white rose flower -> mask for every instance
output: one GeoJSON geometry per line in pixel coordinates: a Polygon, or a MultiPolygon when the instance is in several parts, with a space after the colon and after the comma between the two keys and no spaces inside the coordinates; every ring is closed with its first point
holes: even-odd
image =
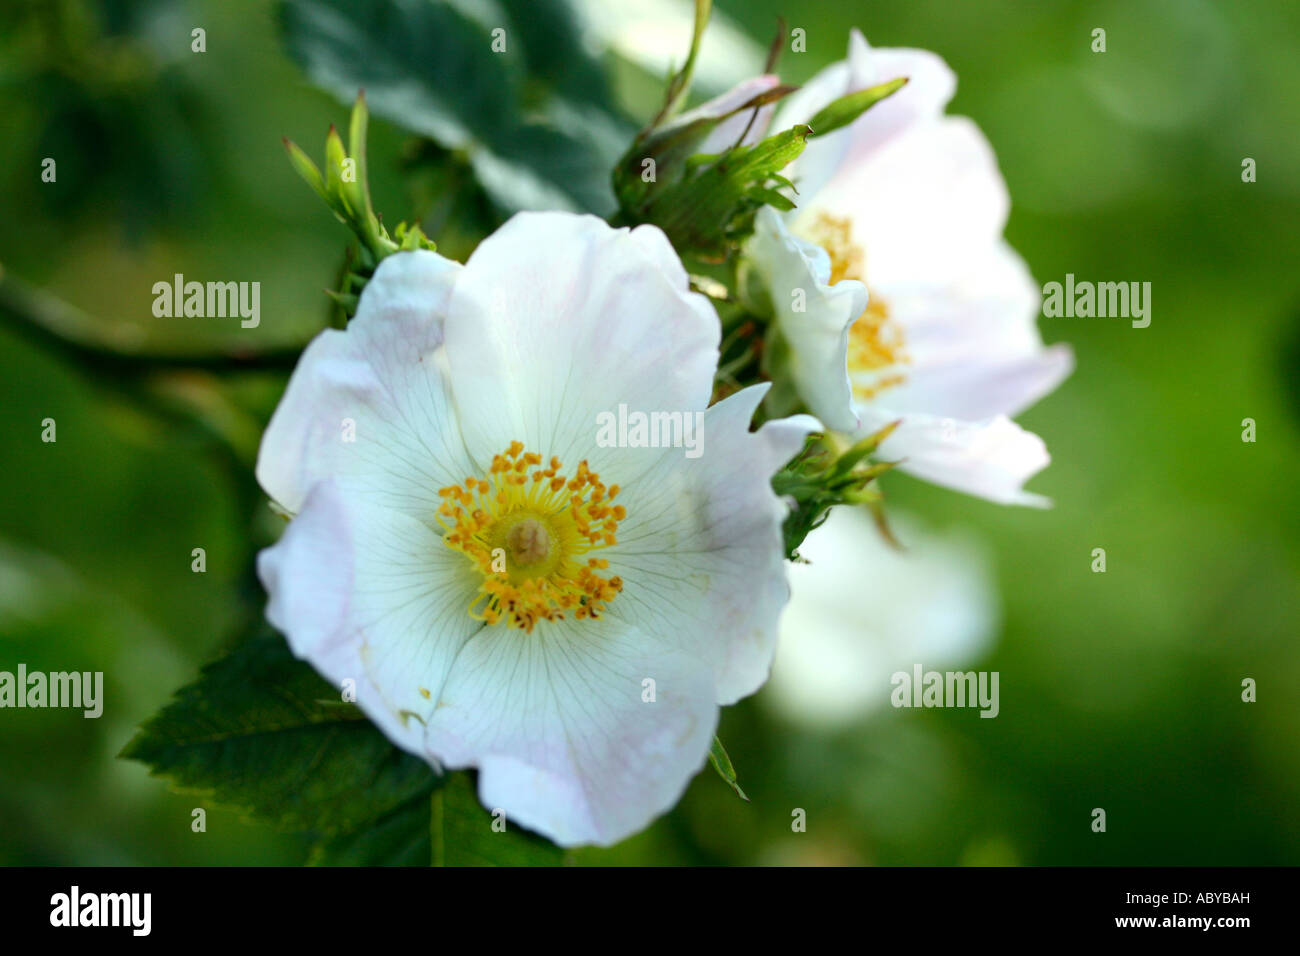
{"type": "Polygon", "coordinates": [[[927,51],[872,49],[856,29],[851,35],[848,59],[825,69],[777,110],[774,129],[808,122],[818,110],[846,94],[905,76],[908,84],[842,129],[812,139],[791,170],[798,208],[784,215],[766,207],[759,212],[746,256],[770,294],[777,323],[790,349],[789,375],[805,403],[827,426],[861,437],[899,419],[902,425],[880,446],[881,457],[903,460],[900,468],[935,483],[1004,503],[1044,505],[1046,500],[1021,489],[1050,460],[1042,441],[1010,419],[1056,387],[1072,371],[1072,353],[1064,344],[1044,348],[1036,324],[1041,294],[1023,262],[1002,238],[1010,202],[991,147],[971,120],[942,114],[955,88],[955,77],[939,57],[927,51]]]}
{"type": "Polygon", "coordinates": [[[809,534],[799,551],[807,561],[790,568],[791,600],[781,618],[779,647],[769,682],[760,699],[787,720],[814,730],[841,729],[883,707],[890,700],[892,674],[921,663],[929,670],[965,665],[987,650],[999,618],[995,589],[982,548],[959,536],[931,533],[894,513],[890,526],[905,546],[902,551],[887,543],[863,508],[835,507],[824,524],[809,534]]]}
{"type": "Polygon", "coordinates": [[[347,331],[325,331],[306,349],[262,441],[256,473],[265,491],[294,517],[278,544],[261,553],[257,567],[270,595],[268,618],[287,635],[293,651],[338,685],[354,680],[358,705],[396,744],[445,768],[477,768],[482,803],[564,845],[615,843],[673,805],[708,754],[720,707],[752,693],[765,681],[774,651],[778,614],[788,597],[780,526],[785,512],[768,481],[818,423],[805,416],[748,428],[764,389],[751,387],[707,409],[717,358],[719,322],[708,300],[689,290],[687,275],[663,234],[653,227],[615,230],[592,216],[524,212],[482,243],[463,267],[431,252],[395,253],[380,264],[347,331]],[[689,458],[680,447],[598,447],[597,416],[622,404],[633,410],[702,414],[703,455],[689,458]]]}

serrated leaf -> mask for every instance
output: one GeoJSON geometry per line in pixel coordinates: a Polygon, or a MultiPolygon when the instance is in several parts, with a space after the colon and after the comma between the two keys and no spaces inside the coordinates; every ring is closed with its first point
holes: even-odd
{"type": "Polygon", "coordinates": [[[282,636],[268,633],[249,639],[224,658],[204,669],[198,681],[180,690],[172,702],[144,726],[120,755],[147,764],[152,774],[169,778],[178,788],[288,830],[308,830],[323,835],[342,834],[364,828],[431,791],[438,779],[427,763],[394,747],[355,706],[337,707],[338,693],[307,665],[292,656],[282,636]]]}
{"type": "Polygon", "coordinates": [[[582,50],[577,36],[560,37],[576,23],[560,0],[507,0],[503,7],[434,0],[409,4],[398,0],[281,0],[280,15],[286,49],[317,84],[347,102],[363,87],[373,113],[467,157],[488,195],[505,211],[529,208],[571,208],[607,214],[615,208],[607,173],[631,131],[601,105],[609,101],[604,75],[583,55],[580,84],[554,67],[557,50],[582,50]],[[494,52],[494,30],[504,29],[505,52],[494,52]],[[553,68],[536,73],[544,62],[553,68]]]}

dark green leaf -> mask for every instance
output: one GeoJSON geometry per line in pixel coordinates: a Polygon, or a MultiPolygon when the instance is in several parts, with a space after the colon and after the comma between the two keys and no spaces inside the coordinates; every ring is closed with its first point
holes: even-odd
{"type": "Polygon", "coordinates": [[[284,0],[280,7],[284,41],[291,56],[302,65],[314,82],[349,103],[363,87],[372,110],[453,148],[468,146],[476,131],[508,121],[519,76],[518,59],[493,53],[490,45],[492,24],[470,17],[471,5],[436,2],[397,2],[393,0],[284,0]]]}
{"type": "Polygon", "coordinates": [[[601,64],[592,57],[582,41],[579,17],[571,0],[500,0],[518,40],[522,41],[522,52],[529,79],[549,86],[551,90],[569,100],[593,104],[607,111],[613,112],[613,99],[601,64]]]}
{"type": "Polygon", "coordinates": [[[435,789],[431,784],[427,792],[419,793],[406,803],[354,830],[323,838],[313,846],[307,861],[311,866],[428,866],[430,858],[430,799],[435,789]]]}
{"type": "Polygon", "coordinates": [[[564,851],[549,842],[522,829],[499,814],[495,816],[479,802],[474,789],[474,781],[468,773],[450,775],[446,784],[432,795],[432,816],[429,829],[433,835],[433,864],[445,866],[558,866],[564,862],[564,851]]]}
{"type": "Polygon", "coordinates": [[[223,659],[206,668],[197,682],[182,689],[171,704],[147,723],[121,754],[148,764],[153,774],[168,777],[177,787],[284,828],[332,835],[361,829],[429,792],[437,779],[427,762],[398,750],[352,705],[342,705],[339,693],[302,662],[292,656],[282,636],[267,634],[248,640],[223,659]]]}
{"type": "Polygon", "coordinates": [[[560,0],[506,4],[504,8],[431,0],[283,0],[280,7],[285,46],[316,83],[347,102],[363,88],[373,113],[466,156],[488,195],[505,210],[566,207],[607,214],[615,208],[607,174],[630,131],[601,106],[608,101],[604,77],[590,59],[566,60],[584,79],[565,76],[556,54],[581,49],[576,35],[566,35],[575,21],[560,0]],[[505,52],[493,52],[494,30],[504,29],[505,52]]]}

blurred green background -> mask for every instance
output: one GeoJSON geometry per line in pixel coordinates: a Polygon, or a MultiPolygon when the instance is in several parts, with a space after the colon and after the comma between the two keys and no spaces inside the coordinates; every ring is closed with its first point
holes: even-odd
{"type": "MultiPolygon", "coordinates": [[[[1300,864],[1300,509],[1295,502],[1300,471],[1300,6],[1292,0],[1115,0],[1111,2],[718,0],[723,20],[705,42],[722,74],[745,66],[724,44],[762,51],[781,16],[807,34],[807,52],[783,56],[781,75],[796,84],[844,54],[851,25],[877,45],[935,49],[960,77],[951,112],[974,117],[994,145],[1014,202],[1007,235],[1040,279],[1148,280],[1153,285],[1150,328],[1114,319],[1042,319],[1044,338],[1075,345],[1077,373],[1021,421],[1046,439],[1055,461],[1031,486],[1057,500],[1052,512],[1007,509],[889,475],[883,485],[890,503],[985,539],[995,562],[1005,624],[980,668],[1001,672],[1001,716],[982,721],[970,710],[888,710],[836,734],[803,732],[752,699],[724,712],[721,732],[752,802],[744,805],[709,771],[699,775],[676,811],[621,847],[578,854],[598,863],[1127,864],[1300,864]],[[790,808],[807,810],[808,833],[790,833],[790,808]],[[1107,809],[1107,833],[1090,831],[1092,807],[1107,809]],[[1095,547],[1107,549],[1107,574],[1089,571],[1095,547]],[[1244,677],[1258,681],[1258,703],[1240,701],[1244,677]],[[1090,52],[1093,28],[1107,29],[1107,53],[1090,52]],[[1242,158],[1257,160],[1258,182],[1242,183],[1242,158]],[[1241,441],[1243,418],[1257,421],[1257,442],[1241,441]]],[[[0,234],[0,670],[104,670],[108,705],[97,722],[72,711],[0,710],[0,864],[276,864],[302,861],[303,841],[213,810],[205,834],[190,831],[193,801],[115,755],[144,720],[257,619],[263,598],[248,569],[252,553],[275,533],[248,464],[296,349],[324,325],[346,235],[285,162],[284,134],[317,155],[329,122],[344,124],[347,109],[287,55],[275,4],[10,0],[0,13],[0,78],[4,91],[0,234]],[[224,319],[153,319],[151,285],[180,271],[187,279],[260,280],[262,324],[254,331],[224,319]],[[128,358],[91,358],[31,333],[33,316],[69,329],[78,341],[128,358]],[[200,357],[159,370],[128,357],[138,352],[200,357]],[[207,549],[207,573],[190,572],[194,547],[207,549]],[[40,441],[42,419],[56,419],[58,443],[40,441]],[[39,178],[45,156],[57,158],[57,182],[39,178]],[[264,367],[229,371],[232,351],[264,367]],[[206,30],[206,53],[191,52],[192,28],[206,30]]],[[[445,252],[460,257],[502,216],[511,197],[477,187],[464,153],[377,118],[369,139],[372,189],[387,222],[418,215],[445,252]]],[[[608,144],[653,115],[662,85],[627,39],[653,43],[655,30],[587,37],[610,88],[608,144]]],[[[587,60],[545,64],[521,66],[523,103],[564,88],[587,60]]],[[[689,30],[679,3],[633,4],[683,53],[689,30]]],[[[409,36],[405,53],[445,63],[444,37],[409,36]]],[[[557,129],[597,122],[588,100],[557,129]]]]}

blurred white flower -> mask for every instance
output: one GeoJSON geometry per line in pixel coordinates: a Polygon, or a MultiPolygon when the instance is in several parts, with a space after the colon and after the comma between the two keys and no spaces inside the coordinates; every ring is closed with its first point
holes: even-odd
{"type": "Polygon", "coordinates": [[[818,424],[807,416],[748,428],[766,386],[748,388],[707,409],[717,360],[719,322],[707,298],[690,291],[686,273],[663,233],[653,227],[615,230],[594,216],[520,214],[480,244],[463,267],[432,252],[395,253],[380,263],[346,331],[325,331],[305,351],[263,439],[256,472],[264,489],[294,517],[278,544],[260,554],[258,570],[271,598],[267,613],[297,653],[337,684],[354,681],[358,704],[396,744],[449,768],[477,767],[481,801],[564,845],[616,843],[674,804],[707,757],[720,707],[754,692],[766,679],[776,642],[776,619],[788,596],[780,526],[786,512],[769,480],[818,424]],[[597,417],[621,405],[703,416],[704,454],[693,458],[677,447],[604,447],[597,440],[597,417]]]}
{"type": "Polygon", "coordinates": [[[1023,262],[1002,238],[1010,201],[990,146],[972,121],[942,114],[956,80],[939,56],[922,50],[873,49],[856,29],[851,35],[848,58],[823,70],[779,107],[773,128],[808,122],[821,108],[848,93],[906,76],[909,84],[842,129],[812,139],[791,170],[798,208],[783,214],[765,206],[746,254],[770,293],[775,317],[790,350],[789,374],[806,405],[830,427],[861,437],[901,418],[902,424],[880,447],[881,458],[903,460],[900,469],[942,485],[1004,503],[1042,505],[1048,502],[1021,487],[1050,460],[1042,441],[1010,419],[1057,386],[1072,369],[1072,353],[1064,344],[1044,348],[1036,324],[1041,293],[1023,262]]]}
{"type": "Polygon", "coordinates": [[[799,551],[809,564],[792,564],[789,573],[792,595],[780,622],[780,641],[769,684],[760,699],[784,718],[812,729],[834,729],[852,723],[889,703],[892,674],[921,662],[928,670],[962,665],[976,660],[988,647],[998,622],[997,596],[985,556],[977,546],[964,538],[927,533],[900,515],[891,514],[891,527],[906,549],[901,551],[885,543],[868,512],[859,508],[835,508],[826,523],[809,535],[799,551]]]}
{"type": "MultiPolygon", "coordinates": [[[[679,68],[690,45],[695,15],[693,0],[638,0],[634,3],[605,0],[577,0],[576,6],[580,14],[588,46],[595,54],[610,50],[658,79],[679,68]]],[[[722,11],[714,9],[710,17],[706,40],[700,48],[695,69],[694,86],[705,91],[720,92],[762,69],[766,54],[765,46],[756,42],[722,11]]]]}

